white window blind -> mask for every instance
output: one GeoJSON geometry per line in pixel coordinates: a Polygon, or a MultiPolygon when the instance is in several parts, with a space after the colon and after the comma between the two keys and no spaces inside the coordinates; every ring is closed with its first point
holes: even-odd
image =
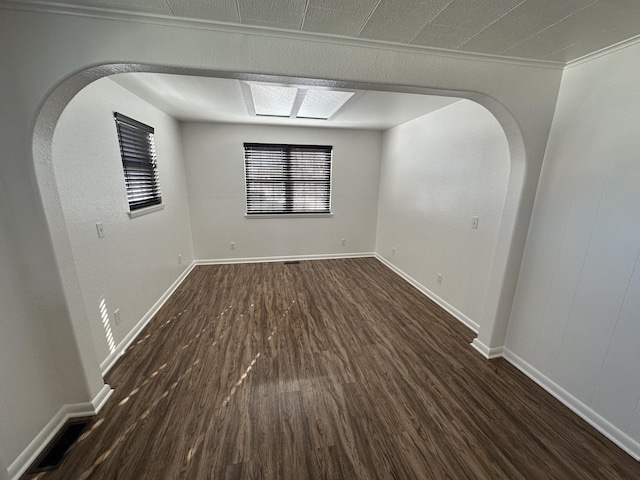
{"type": "Polygon", "coordinates": [[[332,146],[325,146],[244,143],[246,185],[247,215],[274,214],[330,214],[332,146]]]}

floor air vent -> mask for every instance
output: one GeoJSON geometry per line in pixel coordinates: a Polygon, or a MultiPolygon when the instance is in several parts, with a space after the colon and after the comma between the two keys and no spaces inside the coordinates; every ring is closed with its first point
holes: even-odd
{"type": "Polygon", "coordinates": [[[58,434],[41,454],[34,463],[34,465],[30,468],[29,473],[35,473],[52,470],[56,469],[60,464],[66,453],[79,437],[92,419],[78,419],[70,420],[61,430],[58,434]]]}
{"type": "Polygon", "coordinates": [[[298,264],[301,262],[299,261],[285,261],[284,264],[287,265],[293,265],[298,264]]]}

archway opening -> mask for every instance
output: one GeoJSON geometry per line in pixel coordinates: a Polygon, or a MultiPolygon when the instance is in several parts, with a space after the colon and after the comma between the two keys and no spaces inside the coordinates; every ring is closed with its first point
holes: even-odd
{"type": "MultiPolygon", "coordinates": [[[[137,65],[102,65],[74,75],[59,85],[46,101],[37,120],[34,130],[33,150],[38,183],[51,233],[58,264],[66,266],[60,269],[72,323],[75,328],[86,330],[86,319],[90,317],[90,302],[83,292],[83,276],[80,266],[76,263],[78,255],[74,246],[63,199],[61,195],[60,175],[55,170],[53,141],[57,124],[65,108],[81,90],[96,80],[114,74],[132,72],[167,73],[275,83],[424,95],[455,96],[483,106],[500,123],[508,144],[510,163],[504,203],[496,231],[495,250],[491,264],[481,316],[478,320],[480,337],[473,344],[486,356],[491,356],[503,342],[520,262],[522,245],[514,244],[513,235],[519,220],[520,199],[525,173],[524,148],[519,130],[512,117],[500,103],[487,96],[475,93],[434,90],[419,87],[366,84],[346,81],[298,78],[246,74],[229,72],[201,71],[174,68],[137,65]]],[[[114,357],[101,362],[102,372],[118,357],[114,357]]],[[[83,361],[92,362],[92,356],[88,354],[83,357],[83,361]]],[[[104,330],[104,316],[100,327],[104,330]]]]}

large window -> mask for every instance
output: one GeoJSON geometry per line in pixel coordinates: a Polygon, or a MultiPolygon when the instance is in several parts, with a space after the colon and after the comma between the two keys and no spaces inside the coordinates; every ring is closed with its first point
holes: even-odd
{"type": "Polygon", "coordinates": [[[247,215],[280,214],[330,214],[332,146],[323,146],[268,144],[244,143],[245,160],[247,215]]]}
{"type": "Polygon", "coordinates": [[[116,112],[115,117],[126,184],[129,207],[132,212],[143,208],[161,204],[162,202],[157,170],[153,128],[116,112]]]}

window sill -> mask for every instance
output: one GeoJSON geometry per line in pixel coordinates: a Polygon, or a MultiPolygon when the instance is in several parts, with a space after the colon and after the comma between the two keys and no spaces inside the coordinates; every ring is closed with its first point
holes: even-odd
{"type": "Polygon", "coordinates": [[[328,218],[333,217],[333,213],[320,213],[316,214],[245,214],[245,218],[250,219],[259,219],[263,218],[268,219],[272,219],[279,218],[277,219],[286,218],[328,218]]]}
{"type": "Polygon", "coordinates": [[[155,205],[148,207],[132,211],[131,210],[128,214],[131,219],[143,216],[164,209],[165,205],[163,204],[157,204],[159,205],[155,205]]]}

